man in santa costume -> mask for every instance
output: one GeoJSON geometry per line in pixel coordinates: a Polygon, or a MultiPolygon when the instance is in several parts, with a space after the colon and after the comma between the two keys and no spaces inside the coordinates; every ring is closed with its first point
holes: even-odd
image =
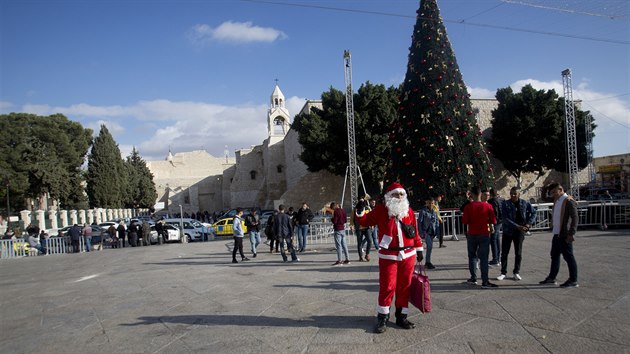
{"type": "Polygon", "coordinates": [[[416,259],[421,262],[423,258],[422,254],[423,246],[420,238],[414,213],[410,207],[406,192],[401,184],[394,182],[385,190],[384,203],[378,205],[369,213],[365,213],[363,204],[359,203],[355,209],[358,222],[362,226],[378,226],[379,287],[376,334],[385,332],[392,301],[395,293],[396,323],[399,327],[406,329],[415,328],[414,324],[407,319],[410,288],[411,281],[416,259]]]}

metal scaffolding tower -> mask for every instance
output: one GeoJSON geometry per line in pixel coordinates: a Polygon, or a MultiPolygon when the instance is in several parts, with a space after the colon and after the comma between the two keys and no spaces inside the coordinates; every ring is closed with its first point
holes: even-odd
{"type": "Polygon", "coordinates": [[[594,154],[592,139],[592,118],[591,114],[586,114],[585,119],[586,134],[587,144],[587,149],[588,179],[590,179],[586,182],[591,182],[596,180],[596,176],[594,171],[593,160],[593,152],[594,154]]]}
{"type": "MultiPolygon", "coordinates": [[[[357,171],[356,148],[355,140],[354,119],[353,94],[352,85],[352,72],[351,55],[349,50],[344,50],[344,72],[346,88],[346,101],[347,121],[348,143],[349,164],[348,167],[347,175],[350,179],[350,189],[351,205],[354,207],[358,201],[358,188],[357,171]]],[[[344,184],[344,194],[345,192],[345,182],[344,184]]],[[[342,206],[343,204],[343,196],[342,198],[342,206]]]]}
{"type": "Polygon", "coordinates": [[[569,185],[567,189],[572,196],[577,200],[580,200],[579,192],[578,157],[577,153],[576,130],[575,115],[572,88],[571,69],[566,69],[562,71],[563,86],[565,102],[565,120],[566,130],[567,152],[567,158],[569,178],[569,185]]]}

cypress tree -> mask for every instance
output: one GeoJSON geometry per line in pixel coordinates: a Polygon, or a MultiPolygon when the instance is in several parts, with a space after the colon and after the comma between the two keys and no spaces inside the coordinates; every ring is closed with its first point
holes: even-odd
{"type": "Polygon", "coordinates": [[[421,0],[409,50],[408,65],[405,80],[402,86],[397,122],[393,126],[390,137],[392,149],[385,180],[385,186],[394,181],[398,181],[407,189],[411,206],[415,208],[422,206],[424,197],[433,194],[445,195],[443,206],[458,207],[464,202],[466,192],[473,184],[488,188],[493,185],[492,170],[470,100],[435,0],[421,0]]]}
{"type": "Polygon", "coordinates": [[[87,182],[87,191],[90,207],[119,208],[123,206],[124,187],[127,175],[123,162],[119,148],[111,135],[105,125],[101,125],[100,133],[95,139],[88,159],[87,182]]]}
{"type": "Polygon", "coordinates": [[[156,201],[157,195],[155,184],[153,180],[153,176],[149,169],[137,150],[134,147],[131,154],[127,158],[126,163],[129,170],[129,193],[131,198],[127,199],[128,207],[141,208],[152,208],[156,201]]]}

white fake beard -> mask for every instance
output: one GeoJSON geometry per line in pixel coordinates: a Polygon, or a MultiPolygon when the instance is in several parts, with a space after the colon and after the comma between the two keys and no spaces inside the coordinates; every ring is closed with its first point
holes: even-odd
{"type": "Polygon", "coordinates": [[[406,196],[403,198],[394,198],[385,196],[385,204],[388,210],[389,216],[394,216],[400,219],[404,218],[408,214],[409,206],[409,202],[406,196]]]}

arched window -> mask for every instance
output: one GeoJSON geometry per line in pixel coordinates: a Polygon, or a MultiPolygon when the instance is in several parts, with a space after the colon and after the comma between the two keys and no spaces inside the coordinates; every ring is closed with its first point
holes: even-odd
{"type": "Polygon", "coordinates": [[[257,172],[253,170],[251,172],[250,170],[250,175],[252,180],[255,180],[256,178],[256,176],[257,172]]]}
{"type": "Polygon", "coordinates": [[[274,134],[285,134],[287,133],[286,128],[286,122],[284,118],[282,117],[276,117],[274,120],[274,134]]]}

